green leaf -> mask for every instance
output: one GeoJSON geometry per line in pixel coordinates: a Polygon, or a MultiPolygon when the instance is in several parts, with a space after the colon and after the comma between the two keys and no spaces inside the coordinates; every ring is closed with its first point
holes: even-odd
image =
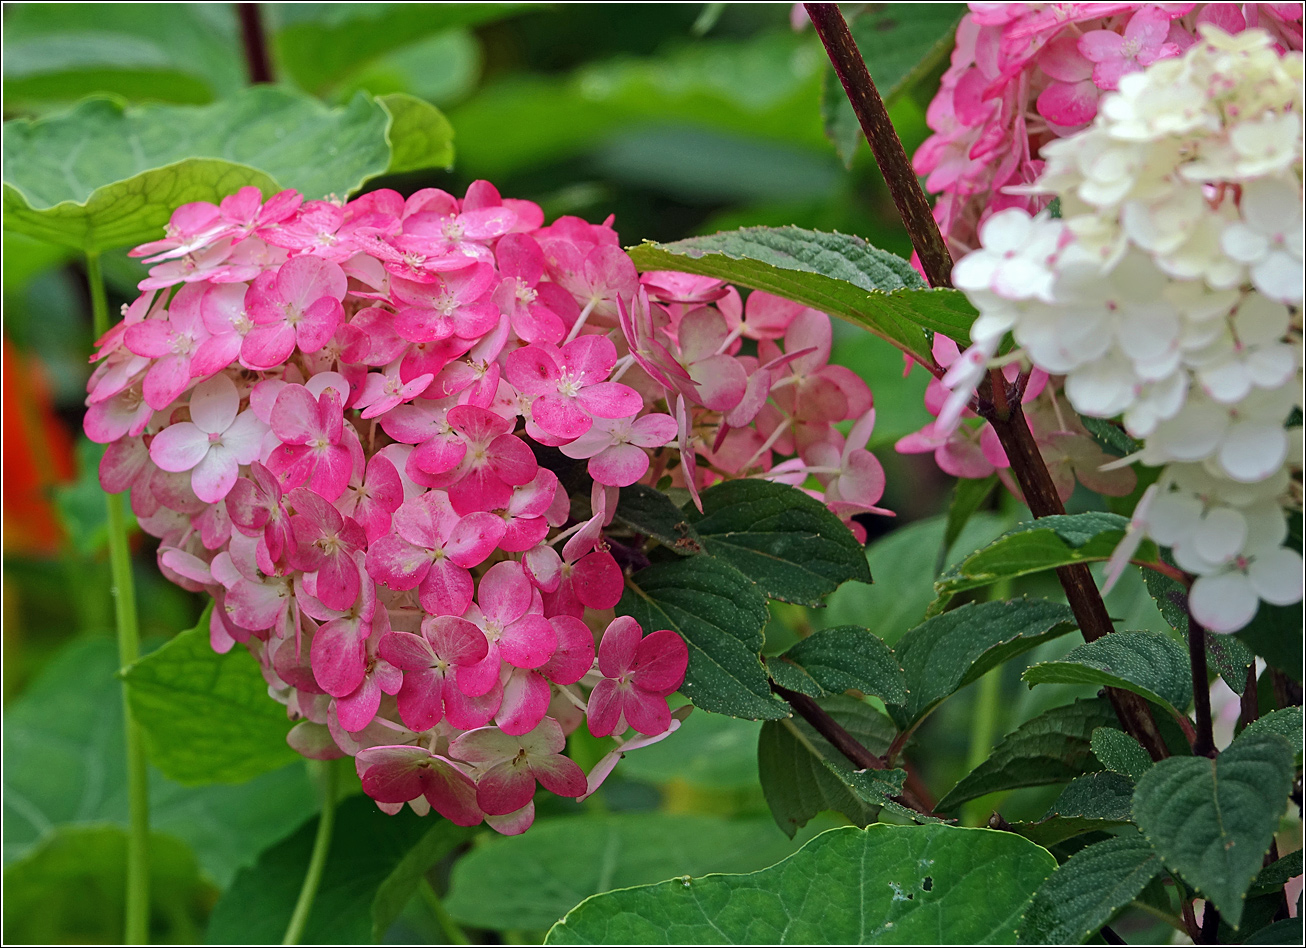
{"type": "Polygon", "coordinates": [[[5,14],[4,92],[8,112],[30,104],[45,105],[62,101],[70,102],[92,94],[115,94],[131,99],[202,103],[237,91],[246,82],[234,11],[219,4],[123,4],[11,4],[5,14]]]}
{"type": "Polygon", "coordinates": [[[300,758],[285,742],[290,727],[283,707],[269,698],[266,683],[255,659],[245,649],[235,649],[223,656],[213,651],[209,641],[208,610],[197,625],[122,671],[133,716],[140,725],[151,761],[166,775],[182,783],[240,782],[300,758]]]}
{"type": "Polygon", "coordinates": [[[1163,868],[1153,848],[1140,833],[1130,833],[1086,847],[1056,869],[1036,892],[1020,927],[1020,940],[1027,944],[1080,944],[1109,921],[1117,911],[1130,903],[1163,868]]]}
{"type": "MultiPolygon", "coordinates": [[[[71,641],[45,667],[40,676],[5,711],[4,744],[4,863],[22,856],[57,827],[70,824],[111,823],[126,827],[128,818],[121,684],[115,676],[117,661],[115,644],[109,639],[84,639],[71,641]]],[[[151,827],[185,841],[194,850],[206,875],[225,887],[240,866],[252,862],[262,849],[297,826],[317,805],[301,762],[239,785],[181,786],[150,771],[151,827]]]]}
{"type": "Polygon", "coordinates": [[[1031,685],[1043,683],[1088,684],[1126,689],[1180,713],[1185,712],[1192,699],[1191,671],[1186,649],[1164,634],[1122,631],[1114,633],[1075,648],[1060,660],[1036,664],[1027,669],[1021,677],[1031,685]]]}
{"type": "Polygon", "coordinates": [[[390,147],[390,159],[385,174],[396,174],[432,168],[451,169],[454,163],[453,128],[445,116],[430,103],[404,93],[393,93],[380,96],[376,99],[389,115],[391,120],[386,131],[386,141],[390,147]]]}
{"type": "MultiPolygon", "coordinates": [[[[778,721],[769,721],[762,725],[757,746],[757,764],[763,792],[777,824],[790,837],[821,811],[834,810],[842,813],[857,825],[866,825],[876,818],[879,807],[869,802],[847,779],[852,770],[841,754],[802,719],[796,717],[778,721]]],[[[864,702],[844,696],[833,696],[819,702],[822,708],[873,754],[883,754],[896,732],[888,719],[864,702]]]]}
{"type": "Polygon", "coordinates": [[[936,825],[922,826],[874,825],[866,829],[840,828],[823,833],[780,864],[754,874],[677,880],[590,897],[550,930],[545,944],[767,944],[868,943],[980,944],[1012,942],[1024,909],[1034,891],[1056,866],[1050,853],[1010,833],[936,825]]]}
{"type": "Polygon", "coordinates": [[[701,540],[686,514],[664,493],[642,484],[635,484],[621,489],[615,519],[631,529],[655,539],[679,555],[686,556],[701,552],[703,548],[701,540]]]}
{"type": "Polygon", "coordinates": [[[280,87],[260,85],[208,106],[151,105],[131,107],[103,98],[84,101],[70,111],[34,121],[16,120],[4,124],[4,226],[38,238],[93,253],[157,237],[176,206],[191,201],[216,201],[245,185],[259,186],[266,196],[282,188],[296,188],[313,200],[333,193],[344,197],[391,167],[393,148],[405,169],[447,164],[449,155],[447,124],[431,106],[415,107],[405,100],[391,100],[394,116],[379,102],[361,93],[343,108],[331,109],[312,99],[280,87]]]}
{"type": "Polygon", "coordinates": [[[947,516],[947,524],[939,554],[940,560],[959,538],[970,519],[991,494],[998,482],[997,474],[993,474],[986,478],[976,479],[959,478],[956,483],[947,516]]]}
{"type": "MultiPolygon", "coordinates": [[[[1247,668],[1254,663],[1254,654],[1237,636],[1208,633],[1206,635],[1206,646],[1209,664],[1217,669],[1222,678],[1236,694],[1241,695],[1246,688],[1247,668]]],[[[1142,569],[1146,587],[1166,623],[1186,640],[1189,630],[1186,588],[1175,580],[1154,570],[1142,569]]],[[[1174,566],[1168,554],[1162,554],[1162,560],[1174,566]]]]}
{"type": "Polygon", "coordinates": [[[1118,823],[1129,822],[1131,814],[1131,803],[1134,790],[1134,781],[1124,774],[1111,771],[1086,774],[1072,780],[1045,814],[1043,820],[1054,818],[1078,818],[1118,823]]]}
{"type": "Polygon", "coordinates": [[[1244,943],[1258,945],[1273,945],[1280,944],[1297,946],[1303,943],[1303,921],[1301,917],[1281,920],[1259,930],[1253,934],[1248,936],[1244,943]]]}
{"type": "Polygon", "coordinates": [[[1105,452],[1116,457],[1125,457],[1142,449],[1142,442],[1133,439],[1117,424],[1107,420],[1080,415],[1078,419],[1094,440],[1105,452]]]}
{"type": "MultiPolygon", "coordinates": [[[[846,584],[831,595],[824,610],[812,613],[813,624],[833,626],[851,624],[864,626],[893,647],[907,631],[920,623],[933,596],[932,580],[938,551],[944,539],[945,518],[935,517],[895,529],[869,546],[866,553],[869,567],[875,580],[874,585],[846,584]]],[[[949,550],[948,562],[953,562],[999,534],[1005,522],[996,514],[978,513],[949,550]]]]}
{"type": "MultiPolygon", "coordinates": [[[[304,943],[354,944],[379,941],[414,892],[426,870],[471,837],[472,831],[435,817],[419,817],[407,807],[392,817],[380,811],[372,800],[359,794],[339,803],[327,862],[302,939],[304,943]]],[[[278,944],[291,917],[313,845],[318,819],[314,817],[285,839],[263,852],[255,866],[242,870],[214,908],[207,934],[208,944],[278,944]]],[[[329,766],[348,766],[348,761],[334,761],[329,766]]]]}
{"type": "Polygon", "coordinates": [[[1293,878],[1303,874],[1303,851],[1299,849],[1277,860],[1261,870],[1255,878],[1250,891],[1255,892],[1267,892],[1279,889],[1293,878]]]}
{"type": "Polygon", "coordinates": [[[273,33],[272,45],[278,67],[292,80],[310,92],[321,94],[333,88],[378,58],[436,32],[488,22],[516,14],[525,4],[470,3],[454,4],[358,3],[280,3],[271,5],[273,33]]]}
{"type": "MultiPolygon", "coordinates": [[[[123,934],[126,888],[124,871],[128,843],[126,830],[112,825],[60,826],[23,859],[4,867],[3,927],[7,944],[120,943],[123,934]]],[[[149,890],[152,943],[197,943],[201,937],[207,908],[216,893],[201,880],[194,855],[182,842],[156,832],[150,836],[149,890]]]]}
{"type": "Polygon", "coordinates": [[[1095,730],[1091,737],[1091,746],[1095,757],[1109,770],[1126,775],[1136,781],[1151,768],[1153,761],[1141,744],[1132,737],[1113,727],[1103,727],[1095,730]]]}
{"type": "Polygon", "coordinates": [[[976,313],[958,290],[929,290],[907,261],[874,247],[855,236],[816,232],[794,227],[755,227],[663,244],[648,242],[629,250],[632,258],[641,270],[673,270],[723,278],[741,286],[764,290],[802,303],[865,328],[927,364],[933,364],[929,331],[940,331],[953,338],[965,339],[976,313]]]}
{"type": "Polygon", "coordinates": [[[616,609],[618,615],[631,615],[647,630],[672,629],[683,637],[689,648],[689,665],[681,691],[701,709],[751,719],[775,719],[788,713],[787,705],[771,694],[766,671],[759,658],[763,629],[769,617],[766,600],[753,582],[731,566],[713,557],[695,557],[651,566],[633,575],[616,609]]]}
{"type": "Polygon", "coordinates": [[[1133,817],[1167,865],[1212,900],[1226,922],[1237,928],[1241,919],[1245,893],[1260,870],[1286,804],[1293,777],[1292,752],[1287,742],[1276,734],[1242,734],[1215,759],[1170,757],[1157,763],[1137,784],[1133,805],[1133,817]]]}
{"type": "Polygon", "coordinates": [[[35,239],[5,228],[3,232],[3,287],[6,294],[19,291],[32,279],[44,272],[67,262],[72,255],[68,248],[35,239]]]}
{"type": "Polygon", "coordinates": [[[1026,722],[1005,737],[988,759],[960,781],[938,804],[936,811],[952,811],[961,804],[994,791],[1066,782],[1098,768],[1089,742],[1094,729],[1119,723],[1106,698],[1078,699],[1073,704],[1054,708],[1026,722]]]}
{"type": "Polygon", "coordinates": [[[1262,601],[1257,612],[1250,624],[1236,633],[1236,637],[1249,647],[1269,664],[1297,681],[1301,681],[1303,660],[1302,611],[1299,605],[1289,606],[1278,606],[1262,601]]]}
{"type": "Polygon", "coordinates": [[[446,905],[451,915],[465,925],[498,930],[547,930],[573,907],[595,893],[652,883],[678,876],[728,872],[751,872],[771,865],[792,853],[796,847],[767,820],[731,820],[695,814],[623,813],[605,816],[569,817],[539,820],[521,837],[490,837],[455,864],[446,905]]]}
{"type": "MultiPolygon", "coordinates": [[[[882,4],[871,8],[852,18],[849,25],[853,38],[886,105],[908,90],[946,58],[953,46],[952,37],[957,24],[966,10],[961,4],[882,4]]],[[[860,126],[841,84],[830,70],[823,78],[822,113],[827,133],[846,166],[850,167],[862,137],[860,126]]]]}
{"type": "Polygon", "coordinates": [[[795,487],[758,479],[740,479],[721,483],[702,492],[703,514],[686,507],[686,512],[708,553],[726,561],[755,582],[768,598],[818,607],[824,598],[846,581],[872,582],[863,547],[843,523],[821,503],[795,487]]]}
{"type": "Polygon", "coordinates": [[[619,766],[618,777],[660,785],[676,779],[697,787],[721,790],[755,789],[758,785],[757,744],[761,723],[695,710],[676,732],[675,741],[662,741],[625,756],[619,766]]]}
{"type": "Polygon", "coordinates": [[[1243,734],[1259,734],[1270,733],[1277,734],[1286,739],[1294,751],[1299,763],[1303,752],[1303,709],[1299,706],[1291,706],[1271,712],[1260,717],[1245,728],[1243,734]]]}
{"type": "Polygon", "coordinates": [[[909,700],[892,708],[890,712],[901,727],[907,727],[919,720],[950,695],[1005,661],[1076,629],[1073,613],[1067,606],[1038,598],[967,604],[951,612],[930,619],[910,631],[899,640],[895,650],[905,674],[909,700]]]}
{"type": "Polygon", "coordinates": [[[893,651],[865,628],[854,626],[841,626],[819,630],[768,662],[768,670],[774,680],[783,687],[819,698],[853,689],[879,697],[888,704],[903,704],[907,699],[904,674],[893,651]]]}
{"type": "MultiPolygon", "coordinates": [[[[1019,525],[944,573],[935,583],[936,598],[927,614],[938,615],[958,592],[985,586],[1001,580],[1053,569],[1070,564],[1107,559],[1123,536],[1128,520],[1116,514],[1094,511],[1082,514],[1049,516],[1019,525]]],[[[1140,556],[1148,558],[1146,546],[1140,556]]]]}

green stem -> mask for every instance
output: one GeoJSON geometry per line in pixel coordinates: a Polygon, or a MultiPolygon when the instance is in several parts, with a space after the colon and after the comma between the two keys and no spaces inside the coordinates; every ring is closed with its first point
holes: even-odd
{"type": "Polygon", "coordinates": [[[428,880],[424,876],[419,884],[420,891],[432,915],[447,939],[447,944],[460,945],[467,945],[472,944],[463,930],[449,914],[440,897],[428,880]]]}
{"type": "Polygon", "coordinates": [[[309,917],[322,877],[330,847],[334,824],[339,768],[333,760],[324,763],[323,796],[322,809],[309,863],[301,890],[283,939],[282,945],[295,945],[299,943],[309,917]]]}
{"type": "MultiPolygon", "coordinates": [[[[125,944],[146,944],[149,936],[149,825],[148,772],[140,729],[132,714],[124,682],[123,705],[128,788],[129,824],[126,876],[125,944]]],[[[135,662],[140,654],[140,635],[125,514],[122,495],[106,495],[106,501],[110,566],[116,617],[119,663],[123,669],[135,662]]],[[[98,253],[89,253],[86,259],[94,331],[97,339],[109,329],[107,297],[98,253]]]]}

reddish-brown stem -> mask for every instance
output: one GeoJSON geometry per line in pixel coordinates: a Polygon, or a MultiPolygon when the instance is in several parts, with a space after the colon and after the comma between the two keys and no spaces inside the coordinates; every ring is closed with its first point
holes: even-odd
{"type": "Polygon", "coordinates": [[[1195,944],[1200,943],[1201,930],[1195,916],[1192,899],[1181,892],[1181,916],[1190,938],[1195,944]]]}
{"type": "Polygon", "coordinates": [[[1206,650],[1206,630],[1189,614],[1188,639],[1196,722],[1192,749],[1195,756],[1215,757],[1216,752],[1214,743],[1210,701],[1210,686],[1206,650]]]}
{"type": "Polygon", "coordinates": [[[1240,697],[1239,729],[1245,728],[1259,718],[1259,704],[1258,683],[1255,662],[1248,666],[1244,691],[1240,697]]]}
{"type": "MultiPolygon", "coordinates": [[[[871,752],[843,727],[810,696],[784,688],[772,682],[771,690],[786,700],[794,711],[806,721],[826,740],[859,770],[887,770],[885,760],[871,752]]],[[[894,800],[920,813],[928,815],[932,814],[931,808],[918,798],[909,786],[894,800]]]]}
{"type": "Polygon", "coordinates": [[[1191,579],[1188,574],[1179,569],[1161,561],[1147,561],[1139,559],[1129,561],[1133,565],[1152,570],[1171,579],[1187,588],[1191,585],[1191,579]]]}
{"type": "Polygon", "coordinates": [[[843,86],[870,146],[895,204],[898,209],[928,282],[934,287],[950,287],[951,257],[892,122],[837,4],[831,3],[806,3],[805,8],[843,86]]]}
{"type": "Polygon", "coordinates": [[[265,33],[262,22],[261,4],[256,3],[238,3],[237,6],[249,79],[252,84],[270,83],[275,82],[265,33]]]}

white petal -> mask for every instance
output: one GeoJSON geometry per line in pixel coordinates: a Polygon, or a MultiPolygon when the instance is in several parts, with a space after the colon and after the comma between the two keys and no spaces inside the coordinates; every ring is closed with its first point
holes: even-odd
{"type": "Polygon", "coordinates": [[[1224,563],[1232,559],[1241,548],[1247,534],[1247,523],[1241,515],[1230,507],[1216,507],[1200,520],[1192,536],[1192,541],[1200,556],[1213,563],[1224,563]]]}
{"type": "Polygon", "coordinates": [[[1303,561],[1301,555],[1289,548],[1281,547],[1270,552],[1256,557],[1249,567],[1248,576],[1251,584],[1262,600],[1277,605],[1289,605],[1300,601],[1303,596],[1303,561]]]}
{"type": "Polygon", "coordinates": [[[219,374],[197,385],[193,391],[190,402],[191,421],[202,431],[209,434],[222,433],[234,420],[239,407],[240,399],[234,383],[227,376],[219,374]]]}
{"type": "Polygon", "coordinates": [[[1202,513],[1202,503],[1195,498],[1185,494],[1170,493],[1157,496],[1146,516],[1147,533],[1159,544],[1168,546],[1176,544],[1185,538],[1195,529],[1202,513]]]}
{"type": "Polygon", "coordinates": [[[1303,298],[1303,278],[1302,261],[1281,250],[1273,250],[1262,260],[1251,267],[1252,280],[1257,289],[1271,298],[1286,303],[1300,303],[1303,298]]]}
{"type": "Polygon", "coordinates": [[[1241,222],[1235,222],[1226,227],[1220,236],[1220,247],[1229,256],[1235,260],[1246,263],[1257,261],[1266,253],[1269,247],[1269,240],[1262,234],[1253,230],[1241,222]]]}
{"type": "Polygon", "coordinates": [[[1198,577],[1194,582],[1189,592],[1189,607],[1193,616],[1211,632],[1234,632],[1246,626],[1255,615],[1260,601],[1247,576],[1237,570],[1214,575],[1198,577]]]}
{"type": "Polygon", "coordinates": [[[1282,428],[1255,422],[1235,422],[1223,439],[1219,454],[1220,466],[1233,479],[1244,482],[1260,481],[1268,477],[1282,465],[1287,453],[1287,439],[1282,428]]]}

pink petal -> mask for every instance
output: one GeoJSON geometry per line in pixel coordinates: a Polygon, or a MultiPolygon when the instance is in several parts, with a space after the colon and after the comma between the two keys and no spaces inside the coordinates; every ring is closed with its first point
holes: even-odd
{"type": "Polygon", "coordinates": [[[539,670],[547,678],[557,684],[572,684],[584,677],[592,667],[595,656],[593,635],[583,621],[571,616],[558,616],[549,620],[557,637],[558,646],[553,655],[539,670]]]}
{"type": "Polygon", "coordinates": [[[557,646],[557,635],[547,619],[542,615],[528,614],[509,625],[500,636],[498,644],[503,661],[518,668],[535,669],[545,664],[552,656],[557,646]]]}
{"type": "MultiPolygon", "coordinates": [[[[614,382],[602,382],[582,388],[576,398],[582,408],[591,415],[602,418],[627,418],[636,415],[643,407],[643,397],[633,389],[623,384],[614,382]]],[[[741,397],[744,384],[742,369],[740,369],[740,391],[741,397]]],[[[533,411],[533,416],[539,421],[538,411],[533,411]]]]}
{"type": "Polygon", "coordinates": [[[365,631],[361,630],[358,623],[338,618],[323,625],[314,636],[311,648],[311,664],[315,678],[323,691],[335,697],[346,697],[361,684],[366,673],[365,631]]]}
{"type": "Polygon", "coordinates": [[[158,467],[165,471],[178,472],[190,470],[200,463],[208,452],[210,443],[207,434],[191,422],[182,422],[165,428],[155,436],[150,446],[150,457],[158,467]]]}
{"type": "Polygon", "coordinates": [[[618,678],[629,671],[634,661],[643,632],[638,622],[633,617],[623,616],[614,619],[608,626],[603,635],[598,652],[599,669],[606,678],[618,678]]]}
{"type": "Polygon", "coordinates": [[[524,763],[519,764],[511,761],[497,765],[482,775],[477,786],[477,803],[488,815],[503,814],[515,811],[527,805],[534,796],[536,781],[524,763]]]}
{"type": "Polygon", "coordinates": [[[590,459],[587,470],[595,480],[606,485],[624,487],[634,484],[647,472],[650,464],[649,458],[644,450],[631,444],[615,444],[590,459]]]}
{"type": "Polygon", "coordinates": [[[661,696],[669,695],[683,683],[688,661],[688,649],[682,638],[672,630],[657,630],[645,636],[636,647],[633,660],[629,666],[629,677],[641,690],[661,696]]]}
{"type": "Polygon", "coordinates": [[[549,683],[537,672],[518,669],[513,671],[503,686],[503,699],[494,721],[505,734],[522,735],[534,730],[547,713],[552,694],[549,683]]]}

